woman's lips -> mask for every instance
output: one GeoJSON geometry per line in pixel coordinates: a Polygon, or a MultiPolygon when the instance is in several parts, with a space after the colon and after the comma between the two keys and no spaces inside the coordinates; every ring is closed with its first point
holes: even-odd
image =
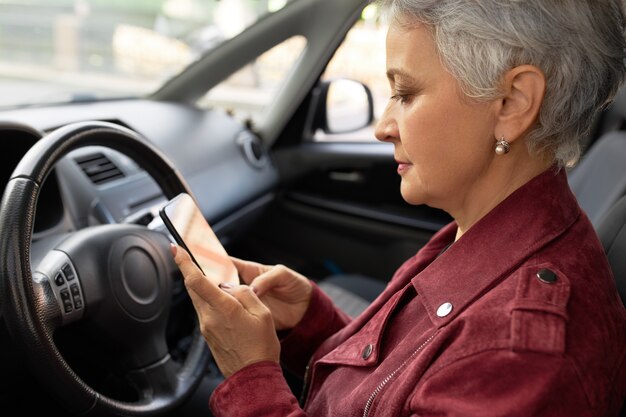
{"type": "Polygon", "coordinates": [[[411,164],[406,162],[400,161],[396,161],[398,165],[397,171],[399,175],[400,174],[401,174],[408,170],[410,168],[411,164]]]}

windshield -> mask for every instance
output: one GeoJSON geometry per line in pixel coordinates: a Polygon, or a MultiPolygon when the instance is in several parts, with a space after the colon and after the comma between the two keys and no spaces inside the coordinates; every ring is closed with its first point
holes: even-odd
{"type": "Polygon", "coordinates": [[[170,78],[178,74],[203,54],[239,33],[265,15],[279,10],[292,0],[0,0],[0,107],[6,107],[95,100],[109,98],[142,96],[154,91],[170,78]]]}

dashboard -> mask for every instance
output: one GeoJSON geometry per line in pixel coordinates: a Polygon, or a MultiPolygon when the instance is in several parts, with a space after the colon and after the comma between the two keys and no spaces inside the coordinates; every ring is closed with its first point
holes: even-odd
{"type": "MultiPolygon", "coordinates": [[[[180,104],[136,99],[63,105],[41,108],[25,108],[3,113],[0,117],[0,129],[4,150],[0,156],[1,167],[0,176],[3,189],[19,161],[42,136],[70,123],[88,121],[105,121],[123,126],[137,132],[162,151],[182,175],[193,192],[205,216],[225,245],[239,233],[273,200],[273,190],[278,182],[278,174],[257,136],[222,111],[207,111],[180,104]]],[[[33,239],[83,228],[91,225],[110,223],[136,223],[148,225],[159,220],[157,211],[166,198],[153,179],[130,158],[109,148],[91,146],[72,151],[57,164],[53,173],[45,182],[38,202],[33,239]]]]}

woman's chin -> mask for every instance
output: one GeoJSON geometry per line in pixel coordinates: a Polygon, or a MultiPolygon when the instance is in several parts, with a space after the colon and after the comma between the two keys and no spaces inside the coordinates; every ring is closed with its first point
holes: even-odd
{"type": "Polygon", "coordinates": [[[409,204],[413,205],[417,205],[426,204],[424,196],[420,191],[415,190],[415,187],[412,187],[403,180],[400,191],[403,199],[409,204]]]}

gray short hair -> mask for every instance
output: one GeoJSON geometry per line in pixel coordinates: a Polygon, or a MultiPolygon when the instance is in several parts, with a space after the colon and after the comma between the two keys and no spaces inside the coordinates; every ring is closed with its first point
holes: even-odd
{"type": "Polygon", "coordinates": [[[530,151],[548,151],[560,166],[571,165],[580,158],[581,141],[590,131],[595,115],[612,101],[625,75],[624,0],[378,0],[388,17],[404,25],[423,23],[431,28],[443,64],[459,82],[466,95],[478,100],[489,100],[497,98],[502,77],[508,70],[523,64],[535,65],[544,72],[547,82],[546,94],[537,123],[526,138],[530,151]]]}

